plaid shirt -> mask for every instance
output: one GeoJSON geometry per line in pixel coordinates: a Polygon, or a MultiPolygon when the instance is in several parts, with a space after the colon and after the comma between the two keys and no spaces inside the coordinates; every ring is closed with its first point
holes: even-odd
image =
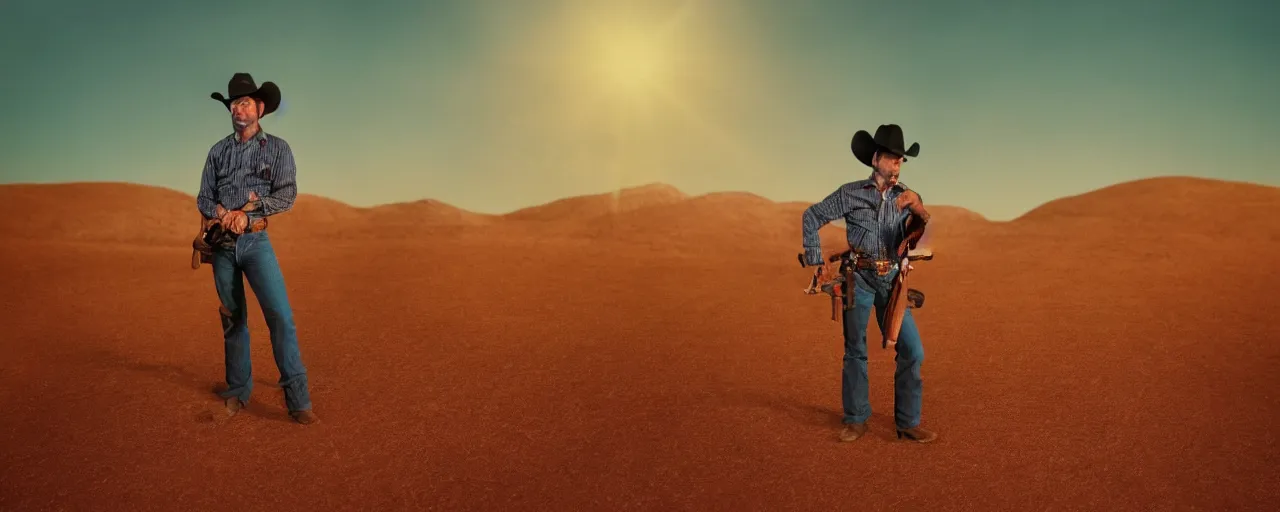
{"type": "Polygon", "coordinates": [[[816,265],[823,263],[819,229],[835,219],[843,218],[846,225],[846,237],[850,247],[875,259],[895,259],[898,246],[906,236],[905,223],[910,211],[899,207],[897,198],[909,189],[901,181],[882,193],[877,188],[873,177],[845,184],[819,202],[806,209],[802,216],[802,240],[807,264],[816,265]]]}
{"type": "Polygon", "coordinates": [[[292,207],[297,194],[295,162],[291,149],[284,139],[260,131],[246,142],[240,142],[237,134],[233,133],[214,144],[207,156],[196,201],[198,210],[207,218],[215,217],[216,206],[220,204],[228,210],[242,209],[248,202],[250,192],[256,193],[260,200],[257,209],[246,213],[252,218],[265,217],[287,211],[292,207]]]}

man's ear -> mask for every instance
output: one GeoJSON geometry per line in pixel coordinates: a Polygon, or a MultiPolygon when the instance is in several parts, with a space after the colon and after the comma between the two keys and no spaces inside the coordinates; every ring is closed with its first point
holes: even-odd
{"type": "Polygon", "coordinates": [[[257,107],[257,117],[260,119],[263,115],[264,110],[265,112],[265,102],[262,101],[255,98],[255,103],[257,107]]]}

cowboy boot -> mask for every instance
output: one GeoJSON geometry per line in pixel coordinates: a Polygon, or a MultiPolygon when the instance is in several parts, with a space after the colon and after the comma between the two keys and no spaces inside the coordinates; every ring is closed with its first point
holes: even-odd
{"type": "Polygon", "coordinates": [[[310,424],[318,421],[318,417],[310,410],[296,411],[292,411],[288,414],[297,422],[304,425],[310,424]]]}
{"type": "Polygon", "coordinates": [[[843,442],[850,442],[858,439],[866,433],[868,429],[865,423],[853,423],[851,424],[846,424],[844,429],[840,435],[840,440],[843,442]]]}
{"type": "Polygon", "coordinates": [[[230,416],[234,416],[245,404],[237,397],[229,397],[224,400],[224,405],[229,417],[230,416]]]}
{"type": "Polygon", "coordinates": [[[918,427],[907,429],[897,429],[897,438],[900,439],[906,438],[906,439],[920,443],[927,443],[937,439],[937,434],[928,430],[918,427]]]}

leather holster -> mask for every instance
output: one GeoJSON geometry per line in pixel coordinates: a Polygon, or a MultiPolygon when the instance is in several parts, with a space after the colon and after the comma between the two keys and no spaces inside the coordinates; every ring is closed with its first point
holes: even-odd
{"type": "MultiPolygon", "coordinates": [[[[214,218],[201,220],[200,229],[192,244],[193,250],[191,260],[191,269],[198,269],[202,264],[211,263],[213,252],[216,248],[233,249],[239,236],[228,230],[224,229],[219,219],[214,218]]],[[[254,219],[246,229],[246,233],[262,231],[268,227],[266,218],[254,219]]]]}

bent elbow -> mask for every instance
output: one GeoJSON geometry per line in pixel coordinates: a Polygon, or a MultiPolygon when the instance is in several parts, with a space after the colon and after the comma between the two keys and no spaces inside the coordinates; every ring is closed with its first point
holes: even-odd
{"type": "Polygon", "coordinates": [[[823,221],[817,211],[817,205],[813,205],[805,209],[801,214],[801,223],[806,226],[818,224],[823,221]]]}

